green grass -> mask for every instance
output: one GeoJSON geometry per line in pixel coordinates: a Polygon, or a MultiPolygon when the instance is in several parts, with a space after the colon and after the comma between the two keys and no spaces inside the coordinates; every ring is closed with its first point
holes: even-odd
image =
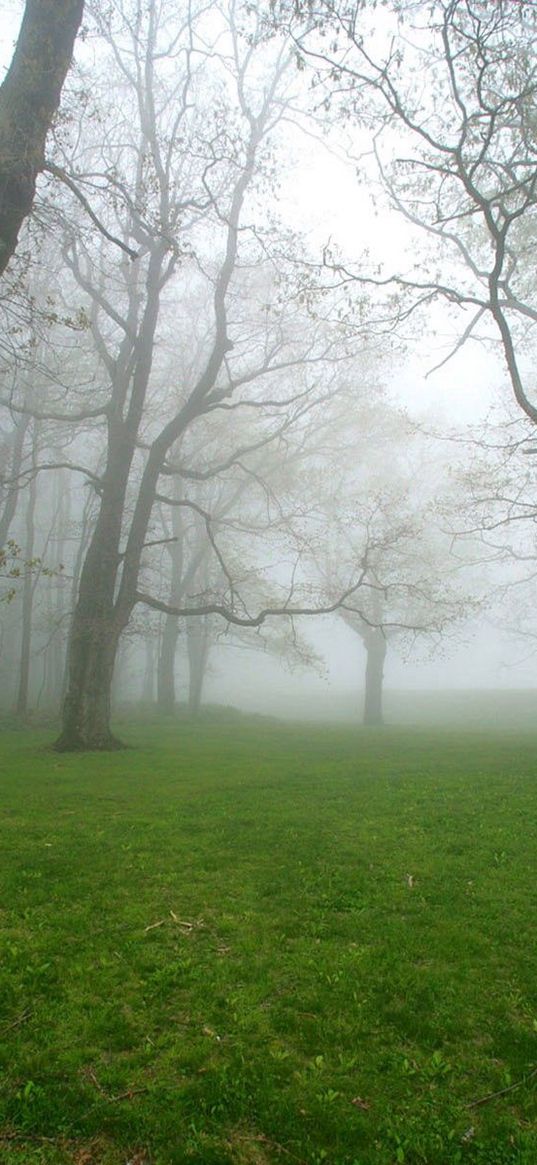
{"type": "Polygon", "coordinates": [[[135,748],[118,754],[59,756],[44,749],[45,734],[4,733],[1,791],[0,1156],[1,1165],[146,1165],[398,1165],[534,1165],[537,1161],[537,1054],[537,952],[535,940],[537,849],[537,738],[371,731],[272,724],[241,719],[226,723],[122,726],[135,748]],[[468,1104],[520,1081],[520,1086],[475,1108],[468,1104]]]}

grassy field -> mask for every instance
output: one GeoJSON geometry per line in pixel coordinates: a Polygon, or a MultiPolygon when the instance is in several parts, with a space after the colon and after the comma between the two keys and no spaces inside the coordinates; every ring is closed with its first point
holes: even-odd
{"type": "Polygon", "coordinates": [[[287,725],[239,718],[221,723],[123,726],[133,749],[112,755],[59,756],[45,749],[46,734],[3,733],[1,790],[0,1159],[3,1165],[255,1165],[535,1165],[537,1158],[537,951],[535,936],[537,853],[537,738],[287,725]]]}

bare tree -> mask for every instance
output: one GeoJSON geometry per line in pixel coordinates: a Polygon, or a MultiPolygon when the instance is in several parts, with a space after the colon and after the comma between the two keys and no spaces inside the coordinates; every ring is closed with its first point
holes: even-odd
{"type": "Polygon", "coordinates": [[[476,605],[469,590],[457,576],[460,564],[456,558],[450,559],[450,540],[443,535],[434,520],[433,506],[427,505],[420,510],[418,498],[413,498],[402,488],[396,491],[387,488],[380,497],[368,499],[354,519],[350,540],[351,545],[367,566],[363,581],[368,597],[362,596],[359,609],[353,605],[352,598],[339,609],[339,615],[360,638],[366,653],[363,718],[364,725],[379,725],[383,724],[383,694],[384,670],[388,649],[396,648],[407,659],[425,646],[438,650],[444,646],[447,634],[473,611],[476,605]]]}
{"type": "MultiPolygon", "coordinates": [[[[271,146],[287,108],[285,92],[288,55],[284,44],[267,43],[257,14],[231,6],[208,15],[204,7],[185,6],[166,20],[156,4],[143,9],[125,0],[111,10],[97,11],[107,95],[114,86],[122,99],[112,106],[115,119],[103,141],[76,139],[60,163],[73,196],[73,210],[62,214],[63,257],[86,305],[87,335],[100,364],[100,383],[90,405],[47,414],[60,422],[89,420],[107,434],[103,471],[87,470],[98,497],[97,517],[81,572],[69,643],[69,678],[59,748],[108,748],[116,744],[110,729],[110,691],[118,643],[138,603],[169,614],[193,617],[214,613],[237,625],[258,626],[273,614],[316,611],[316,602],[292,602],[294,590],[252,616],[230,579],[224,601],[172,603],[143,589],[149,550],[162,541],[155,508],[178,504],[164,485],[176,476],[184,482],[206,480],[244,461],[252,450],[280,439],[327,396],[313,376],[297,388],[289,379],[273,389],[274,374],[329,363],[335,342],[305,324],[300,305],[279,276],[270,239],[272,224],[256,225],[254,203],[270,185],[273,162],[271,146]],[[95,238],[70,221],[86,188],[94,189],[102,229],[95,238]],[[197,297],[199,336],[189,368],[172,356],[179,343],[193,344],[186,304],[197,297]],[[225,443],[226,452],[206,460],[203,425],[214,424],[236,436],[225,443]],[[240,411],[257,418],[258,436],[241,445],[240,411]],[[203,84],[208,85],[209,103],[199,101],[203,84]]],[[[205,520],[208,540],[216,547],[210,514],[205,520]]]]}
{"type": "MultiPolygon", "coordinates": [[[[304,557],[309,558],[335,595],[346,577],[359,569],[363,581],[358,594],[340,602],[336,614],[360,640],[365,652],[363,723],[382,725],[384,671],[388,653],[395,649],[405,660],[422,652],[443,650],[450,639],[478,608],[482,595],[463,555],[455,553],[451,524],[460,516],[463,493],[459,481],[448,474],[447,446],[436,441],[379,391],[358,408],[355,399],[352,423],[345,422],[346,448],[336,429],[332,435],[335,444],[325,457],[331,471],[307,479],[312,514],[294,529],[304,557]]],[[[475,539],[470,546],[475,555],[475,539]]]]}
{"type": "Polygon", "coordinates": [[[332,101],[368,132],[378,175],[392,205],[409,223],[409,239],[417,240],[419,231],[432,245],[420,248],[414,266],[386,273],[355,271],[326,252],[326,266],[339,281],[398,294],[394,322],[439,301],[454,311],[457,337],[445,361],[472,337],[499,341],[514,396],[520,408],[535,425],[537,418],[533,368],[525,359],[528,337],[537,323],[537,304],[531,259],[537,214],[537,143],[535,113],[537,67],[533,46],[537,29],[537,13],[533,1],[485,0],[408,0],[387,11],[380,33],[366,17],[368,7],[330,0],[303,8],[295,36],[301,58],[313,64],[332,101]],[[333,35],[319,37],[319,26],[333,35]]]}

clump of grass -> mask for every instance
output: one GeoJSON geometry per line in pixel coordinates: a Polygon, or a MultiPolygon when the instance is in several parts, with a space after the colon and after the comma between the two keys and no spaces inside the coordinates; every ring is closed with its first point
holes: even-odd
{"type": "Polygon", "coordinates": [[[2,790],[2,959],[0,967],[0,1159],[8,1165],[228,1165],[262,1165],[296,1161],[312,1165],[535,1165],[535,1053],[537,959],[530,908],[537,850],[535,740],[308,728],[244,722],[123,726],[123,735],[137,747],[113,755],[55,755],[43,749],[44,737],[5,734],[2,790]],[[469,1107],[495,1091],[503,1094],[469,1107]]]}

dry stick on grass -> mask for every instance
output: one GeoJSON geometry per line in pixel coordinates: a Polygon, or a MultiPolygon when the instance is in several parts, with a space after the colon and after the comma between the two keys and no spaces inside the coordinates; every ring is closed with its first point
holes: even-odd
{"type": "Polygon", "coordinates": [[[105,1090],[99,1081],[94,1071],[90,1069],[86,1074],[102,1097],[108,1103],[115,1103],[126,1099],[130,1099],[134,1096],[148,1092],[148,1086],[142,1086],[127,1089],[122,1093],[111,1095],[105,1090]]]}
{"type": "Polygon", "coordinates": [[[2,1035],[26,1022],[30,1018],[32,1014],[31,1010],[26,1009],[13,1021],[8,1024],[1,1029],[1,1033],[2,1035]]]}
{"type": "Polygon", "coordinates": [[[124,1092],[107,1097],[108,1103],[114,1103],[128,1099],[130,1099],[138,1095],[147,1093],[149,1090],[147,1086],[139,1086],[139,1087],[127,1089],[124,1092]]]}
{"type": "Polygon", "coordinates": [[[306,1165],[302,1158],[299,1158],[284,1146],[262,1134],[257,1134],[250,1136],[244,1134],[235,1139],[243,1142],[254,1142],[265,1145],[290,1158],[299,1165],[306,1165]]]}
{"type": "Polygon", "coordinates": [[[2,1131],[0,1134],[0,1144],[10,1141],[30,1141],[41,1144],[57,1144],[57,1139],[52,1137],[48,1137],[26,1131],[2,1131]]]}
{"type": "Polygon", "coordinates": [[[470,1108],[478,1107],[492,1100],[509,1093],[527,1083],[537,1075],[537,1066],[530,1073],[518,1081],[504,1088],[486,1095],[480,1098],[467,1103],[465,1107],[470,1108]]]}
{"type": "MultiPolygon", "coordinates": [[[[204,928],[204,924],[202,919],[196,920],[192,922],[179,919],[172,909],[170,912],[170,916],[175,923],[182,928],[190,932],[196,928],[204,928]]],[[[144,933],[162,926],[166,923],[167,919],[163,919],[151,924],[150,924],[144,928],[144,933]]]]}

